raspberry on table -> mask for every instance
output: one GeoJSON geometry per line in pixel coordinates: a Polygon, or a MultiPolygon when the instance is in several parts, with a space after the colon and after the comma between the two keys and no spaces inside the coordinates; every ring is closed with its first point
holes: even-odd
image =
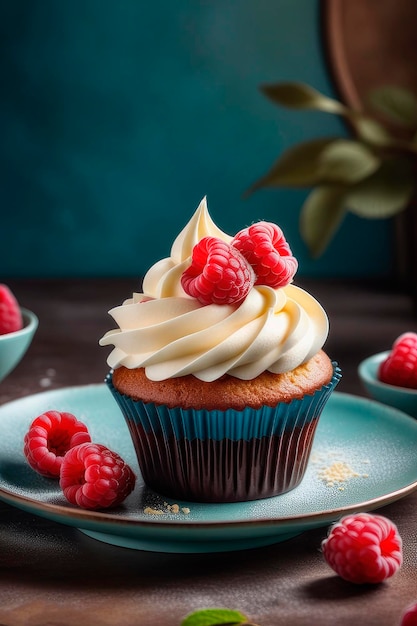
{"type": "Polygon", "coordinates": [[[406,332],[399,336],[394,343],[388,357],[380,364],[378,372],[378,377],[380,381],[391,385],[413,389],[417,389],[417,333],[411,332],[406,332]]]}
{"type": "Polygon", "coordinates": [[[238,250],[220,239],[213,237],[204,237],[193,248],[191,265],[182,273],[181,282],[184,291],[190,296],[195,298],[204,305],[213,304],[231,304],[240,303],[247,295],[255,280],[253,269],[238,250]]]}
{"type": "Polygon", "coordinates": [[[68,450],[81,443],[91,441],[87,426],[70,413],[52,410],[44,413],[34,419],[24,438],[24,454],[30,466],[41,475],[52,478],[60,477],[60,471],[63,459],[68,450]]]}
{"type": "Polygon", "coordinates": [[[116,453],[101,444],[91,443],[84,443],[70,449],[65,456],[61,467],[60,486],[67,500],[72,504],[90,510],[104,509],[120,505],[134,488],[136,478],[130,466],[116,453]]]}
{"type": "Polygon", "coordinates": [[[399,626],[417,626],[417,602],[407,607],[405,611],[403,612],[401,620],[399,626]]]}
{"type": "Polygon", "coordinates": [[[286,286],[291,282],[298,268],[298,262],[294,257],[281,229],[275,224],[262,221],[241,230],[232,240],[231,245],[238,249],[248,261],[253,268],[256,275],[255,285],[266,285],[275,288],[286,286]]]}
{"type": "Polygon", "coordinates": [[[349,582],[360,584],[365,583],[379,583],[392,576],[402,566],[402,540],[394,523],[380,515],[360,513],[345,516],[331,527],[327,536],[322,543],[322,550],[325,560],[338,575],[349,582]]]}
{"type": "Polygon", "coordinates": [[[0,284],[0,335],[6,334],[20,330],[23,326],[22,314],[16,298],[8,286],[4,284],[0,284]]]}

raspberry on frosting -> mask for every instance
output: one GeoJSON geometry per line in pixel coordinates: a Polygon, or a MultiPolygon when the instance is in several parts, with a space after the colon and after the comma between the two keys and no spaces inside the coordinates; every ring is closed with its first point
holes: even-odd
{"type": "Polygon", "coordinates": [[[284,287],[291,282],[298,268],[298,263],[293,255],[281,229],[275,224],[262,221],[240,231],[229,244],[219,238],[207,236],[201,239],[193,248],[191,265],[181,275],[181,285],[187,294],[197,299],[203,304],[231,304],[240,303],[247,295],[253,285],[265,285],[274,288],[284,287]]]}
{"type": "Polygon", "coordinates": [[[286,286],[291,282],[298,268],[298,263],[293,255],[281,229],[276,224],[260,221],[240,231],[230,243],[239,250],[252,266],[256,275],[255,285],[266,285],[275,288],[286,286]]]}
{"type": "Polygon", "coordinates": [[[255,278],[252,268],[239,251],[220,239],[213,237],[205,237],[194,246],[192,256],[192,264],[182,273],[181,282],[184,291],[190,296],[195,298],[205,305],[210,304],[233,304],[241,302],[246,296],[253,285],[255,278]]]}

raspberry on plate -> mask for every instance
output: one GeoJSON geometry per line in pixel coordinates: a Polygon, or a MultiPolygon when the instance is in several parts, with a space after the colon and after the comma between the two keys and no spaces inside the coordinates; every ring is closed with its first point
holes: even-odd
{"type": "Polygon", "coordinates": [[[392,576],[402,566],[402,540],[395,525],[388,519],[380,515],[362,513],[345,516],[330,528],[328,536],[322,541],[322,550],[325,560],[336,573],[344,579],[353,583],[379,583],[392,576]]]}
{"type": "Polygon", "coordinates": [[[254,272],[250,265],[238,250],[217,237],[204,237],[193,248],[191,265],[183,273],[181,279],[182,287],[187,294],[195,298],[204,305],[213,304],[233,304],[241,302],[246,296],[253,285],[255,280],[254,272]]]}
{"type": "Polygon", "coordinates": [[[399,336],[394,343],[388,356],[380,365],[378,372],[378,377],[380,381],[391,385],[408,388],[417,389],[417,333],[411,332],[406,332],[399,336]]]}
{"type": "Polygon", "coordinates": [[[298,261],[294,257],[281,229],[275,224],[262,221],[241,230],[232,241],[231,245],[238,249],[254,269],[256,276],[256,285],[266,285],[275,288],[286,286],[291,282],[298,268],[298,261]]]}
{"type": "Polygon", "coordinates": [[[119,455],[101,444],[89,443],[83,443],[69,450],[65,456],[61,468],[60,485],[66,498],[72,504],[87,509],[93,510],[109,508],[119,505],[131,492],[134,488],[136,479],[132,470],[119,455]]]}
{"type": "Polygon", "coordinates": [[[67,451],[74,446],[91,440],[87,426],[70,413],[51,410],[46,412],[35,418],[24,438],[24,454],[30,466],[39,473],[47,477],[56,478],[60,476],[60,471],[63,459],[67,451]]]}
{"type": "Polygon", "coordinates": [[[11,291],[8,286],[4,284],[0,284],[0,335],[6,334],[20,330],[23,326],[22,314],[18,303],[14,295],[11,291]]]}
{"type": "Polygon", "coordinates": [[[416,602],[406,608],[406,609],[402,615],[401,621],[399,626],[417,626],[417,602],[416,602]]]}

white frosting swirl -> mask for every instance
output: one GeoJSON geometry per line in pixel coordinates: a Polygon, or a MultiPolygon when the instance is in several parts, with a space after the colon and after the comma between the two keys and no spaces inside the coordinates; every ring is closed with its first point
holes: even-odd
{"type": "Polygon", "coordinates": [[[137,294],[109,312],[119,327],[104,334],[99,345],[115,345],[107,360],[110,367],[145,368],[147,377],[155,381],[192,374],[203,381],[214,381],[226,373],[243,380],[253,379],[266,370],[276,373],[287,372],[305,362],[320,350],[328,336],[328,318],[320,304],[307,292],[293,285],[276,289],[261,285],[253,287],[240,305],[203,305],[186,294],[181,287],[181,274],[190,265],[193,246],[205,236],[215,236],[229,243],[232,238],[217,228],[209,216],[205,197],[191,220],[174,241],[170,257],[157,262],[147,273],[143,282],[143,293],[137,294]]]}

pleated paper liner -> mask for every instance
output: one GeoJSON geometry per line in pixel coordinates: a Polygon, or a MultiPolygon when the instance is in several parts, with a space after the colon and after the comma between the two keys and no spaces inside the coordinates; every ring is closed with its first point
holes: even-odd
{"type": "Polygon", "coordinates": [[[333,376],[330,382],[314,393],[287,403],[281,403],[274,407],[264,406],[258,409],[247,408],[240,412],[232,409],[224,411],[174,408],[136,401],[118,392],[112,384],[112,372],[107,376],[106,381],[127,422],[143,478],[148,487],[167,497],[190,501],[209,502],[229,502],[253,500],[279,495],[296,487],[303,478],[309,458],[318,421],[323,408],[341,377],[340,368],[333,362],[333,376]]]}

